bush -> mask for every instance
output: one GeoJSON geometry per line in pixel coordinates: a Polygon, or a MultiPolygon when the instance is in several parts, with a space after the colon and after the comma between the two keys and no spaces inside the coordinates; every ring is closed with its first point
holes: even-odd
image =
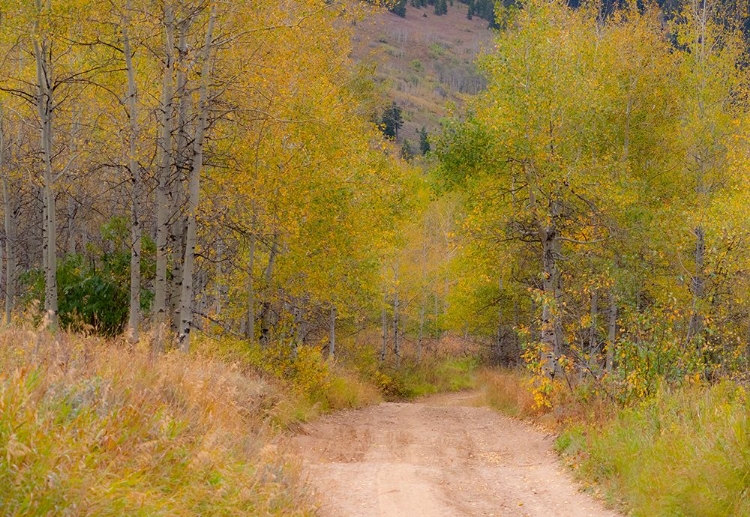
{"type": "MultiPolygon", "coordinates": [[[[58,297],[58,313],[61,327],[76,332],[92,332],[109,337],[113,337],[123,332],[128,319],[129,306],[130,266],[129,230],[125,218],[114,218],[101,227],[102,247],[90,245],[86,254],[68,254],[59,263],[57,269],[58,297]]],[[[44,307],[44,270],[31,270],[20,279],[26,291],[25,304],[44,307]]],[[[142,245],[142,277],[144,281],[154,276],[155,243],[146,237],[142,245]]],[[[142,311],[147,311],[154,295],[146,289],[142,289],[140,302],[142,311]]]]}

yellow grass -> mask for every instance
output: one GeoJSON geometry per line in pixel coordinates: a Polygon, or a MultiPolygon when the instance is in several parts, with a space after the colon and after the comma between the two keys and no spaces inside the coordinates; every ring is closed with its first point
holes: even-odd
{"type": "Polygon", "coordinates": [[[277,388],[257,375],[220,361],[169,354],[154,360],[145,353],[92,338],[82,338],[61,334],[56,337],[26,331],[3,331],[0,338],[0,515],[141,515],[145,516],[220,515],[313,515],[312,502],[296,474],[296,470],[267,421],[286,398],[277,388]]]}

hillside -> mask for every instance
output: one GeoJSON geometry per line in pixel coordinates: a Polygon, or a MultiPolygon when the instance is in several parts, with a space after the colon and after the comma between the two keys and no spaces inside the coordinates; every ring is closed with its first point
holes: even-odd
{"type": "Polygon", "coordinates": [[[447,107],[452,103],[460,107],[467,95],[475,94],[484,88],[485,81],[477,71],[474,61],[478,54],[492,43],[492,34],[487,21],[479,18],[467,19],[467,5],[455,1],[446,15],[436,16],[432,6],[418,8],[407,6],[406,17],[400,17],[390,12],[380,13],[360,23],[354,39],[354,58],[359,62],[376,64],[376,80],[384,87],[388,96],[401,107],[404,124],[399,134],[399,141],[405,138],[418,143],[417,131],[423,126],[432,134],[438,127],[440,119],[447,115],[447,107]]]}

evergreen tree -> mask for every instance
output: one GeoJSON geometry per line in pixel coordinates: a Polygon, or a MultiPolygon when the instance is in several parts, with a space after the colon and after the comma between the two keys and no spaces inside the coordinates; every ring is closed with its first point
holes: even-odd
{"type": "Polygon", "coordinates": [[[403,124],[402,115],[402,110],[394,101],[384,112],[381,121],[381,129],[384,135],[389,138],[396,139],[398,135],[398,131],[403,124]]]}
{"type": "Polygon", "coordinates": [[[428,134],[424,125],[418,133],[420,141],[420,150],[422,155],[425,155],[430,152],[431,148],[428,138],[428,134]]]}
{"type": "Polygon", "coordinates": [[[399,16],[400,17],[406,17],[406,6],[407,0],[400,0],[389,10],[393,13],[399,16]]]}
{"type": "Polygon", "coordinates": [[[445,0],[436,0],[434,10],[435,15],[443,15],[447,14],[447,1],[445,0]]]}

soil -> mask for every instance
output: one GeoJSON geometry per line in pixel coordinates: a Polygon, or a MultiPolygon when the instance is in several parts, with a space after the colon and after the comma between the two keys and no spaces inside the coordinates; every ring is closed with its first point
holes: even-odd
{"type": "Polygon", "coordinates": [[[552,450],[554,437],[527,424],[501,415],[485,407],[476,407],[477,393],[459,393],[426,398],[414,403],[385,403],[360,410],[340,412],[306,425],[294,439],[295,447],[303,459],[306,476],[318,495],[320,517],[446,517],[450,516],[567,517],[619,517],[590,495],[580,491],[552,450]]]}

